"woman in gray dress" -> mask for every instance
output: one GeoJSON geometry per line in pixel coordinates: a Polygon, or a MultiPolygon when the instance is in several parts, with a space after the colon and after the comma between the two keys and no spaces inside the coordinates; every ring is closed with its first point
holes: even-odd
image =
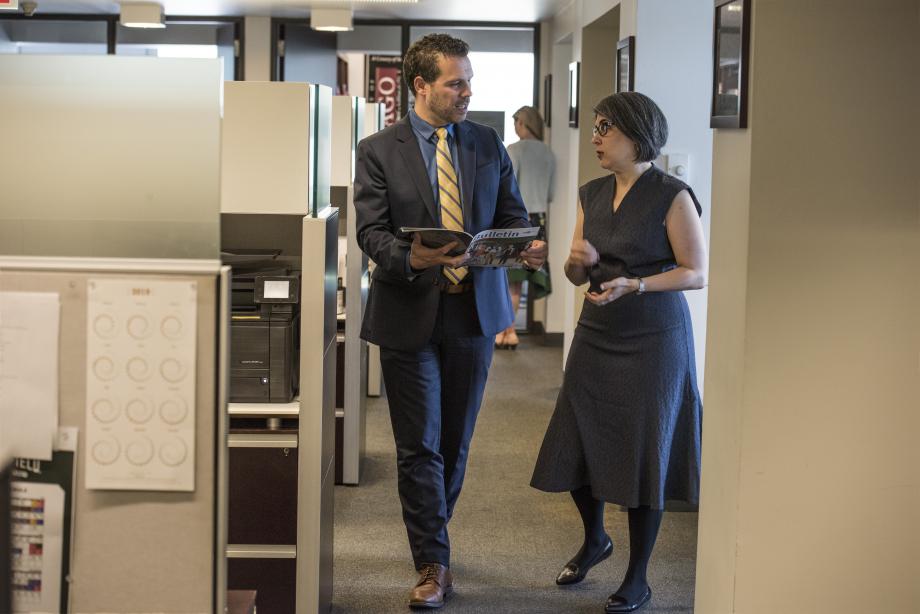
{"type": "Polygon", "coordinates": [[[621,585],[606,602],[605,613],[633,612],[652,599],[646,571],[667,500],[698,501],[702,409],[696,379],[693,335],[688,307],[681,291],[702,288],[706,284],[707,256],[700,218],[701,208],[691,188],[651,164],[667,141],[667,121],[656,104],[642,93],[626,92],[606,97],[596,105],[592,139],[600,165],[611,174],[581,186],[572,247],[565,268],[566,275],[576,286],[591,282],[568,356],[563,383],[535,468],[531,485],[546,492],[570,492],[583,521],[586,540],[556,578],[558,584],[580,583],[591,567],[611,556],[613,545],[602,524],[605,501],[628,507],[630,561],[621,585]]]}

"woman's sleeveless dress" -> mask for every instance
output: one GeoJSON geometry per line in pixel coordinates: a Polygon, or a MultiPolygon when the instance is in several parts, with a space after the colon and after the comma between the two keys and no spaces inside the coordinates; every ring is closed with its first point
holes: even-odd
{"type": "MultiPolygon", "coordinates": [[[[538,458],[531,483],[532,487],[551,492],[571,491],[589,484],[595,498],[629,507],[644,505],[663,510],[666,499],[698,503],[702,406],[697,385],[692,327],[688,307],[682,292],[648,292],[641,295],[632,292],[602,307],[585,301],[568,356],[562,388],[538,458]]],[[[614,213],[612,206],[616,180],[613,175],[589,182],[579,190],[584,214],[583,236],[598,250],[601,262],[590,271],[592,289],[596,290],[599,283],[619,276],[647,277],[677,266],[663,221],[677,193],[688,189],[699,214],[702,210],[690,187],[653,166],[638,179],[614,213]]]]}

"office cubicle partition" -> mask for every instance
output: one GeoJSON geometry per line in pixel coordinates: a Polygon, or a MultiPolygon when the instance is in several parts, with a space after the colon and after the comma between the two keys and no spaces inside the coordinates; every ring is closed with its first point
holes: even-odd
{"type": "Polygon", "coordinates": [[[56,577],[43,567],[40,587],[65,589],[68,603],[29,605],[42,611],[107,612],[222,612],[225,604],[226,484],[226,319],[229,279],[218,258],[220,138],[222,73],[219,61],[112,57],[0,56],[0,133],[9,156],[0,168],[0,296],[5,362],[4,400],[44,398],[29,421],[14,422],[15,404],[0,402],[3,427],[19,426],[19,439],[34,439],[35,446],[18,452],[27,471],[39,468],[64,438],[75,453],[71,499],[63,503],[71,511],[72,541],[66,576],[56,577]]]}
{"type": "Polygon", "coordinates": [[[210,612],[223,603],[223,560],[214,554],[223,550],[222,521],[226,488],[221,477],[225,463],[226,418],[222,402],[223,366],[218,363],[224,302],[220,266],[214,261],[106,260],[2,257],[0,261],[0,297],[31,292],[57,296],[60,304],[60,339],[53,359],[58,360],[59,425],[78,429],[73,509],[73,544],[69,586],[72,612],[210,612]],[[149,309],[150,294],[119,301],[117,288],[153,293],[178,290],[194,297],[190,318],[177,318],[176,304],[149,309]],[[169,370],[184,346],[194,348],[190,362],[175,365],[184,371],[182,381],[195,383],[193,397],[182,399],[169,370]],[[110,487],[88,481],[88,474],[101,468],[121,470],[118,482],[110,487]],[[109,285],[106,314],[93,314],[93,290],[109,285]],[[112,340],[130,338],[129,353],[116,356],[112,340]],[[191,478],[191,485],[177,484],[163,474],[191,478]],[[149,320],[142,340],[131,335],[140,332],[139,317],[149,320]],[[103,366],[106,349],[112,350],[112,369],[103,366]],[[140,362],[149,362],[149,374],[134,369],[140,362]],[[152,346],[173,336],[162,352],[152,346]],[[92,348],[100,340],[105,347],[99,352],[92,348]]]}

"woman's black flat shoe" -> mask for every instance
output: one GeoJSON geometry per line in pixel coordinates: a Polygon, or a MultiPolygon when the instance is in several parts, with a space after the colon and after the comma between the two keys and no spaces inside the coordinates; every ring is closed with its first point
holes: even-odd
{"type": "Polygon", "coordinates": [[[605,614],[620,614],[634,612],[638,610],[651,600],[652,593],[651,589],[647,588],[646,592],[635,602],[631,603],[624,598],[615,594],[609,597],[605,606],[605,614]]]}
{"type": "Polygon", "coordinates": [[[608,537],[606,545],[598,554],[585,564],[579,565],[573,560],[569,561],[558,575],[556,579],[556,584],[561,585],[567,585],[576,584],[584,580],[589,570],[596,565],[610,557],[613,551],[613,546],[612,541],[608,537]]]}

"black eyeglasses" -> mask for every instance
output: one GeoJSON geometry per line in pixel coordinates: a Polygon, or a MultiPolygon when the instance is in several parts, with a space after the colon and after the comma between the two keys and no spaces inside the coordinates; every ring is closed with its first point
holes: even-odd
{"type": "Polygon", "coordinates": [[[613,125],[609,121],[603,120],[598,124],[594,125],[592,129],[592,134],[595,136],[599,136],[603,137],[606,136],[609,130],[613,125]]]}

